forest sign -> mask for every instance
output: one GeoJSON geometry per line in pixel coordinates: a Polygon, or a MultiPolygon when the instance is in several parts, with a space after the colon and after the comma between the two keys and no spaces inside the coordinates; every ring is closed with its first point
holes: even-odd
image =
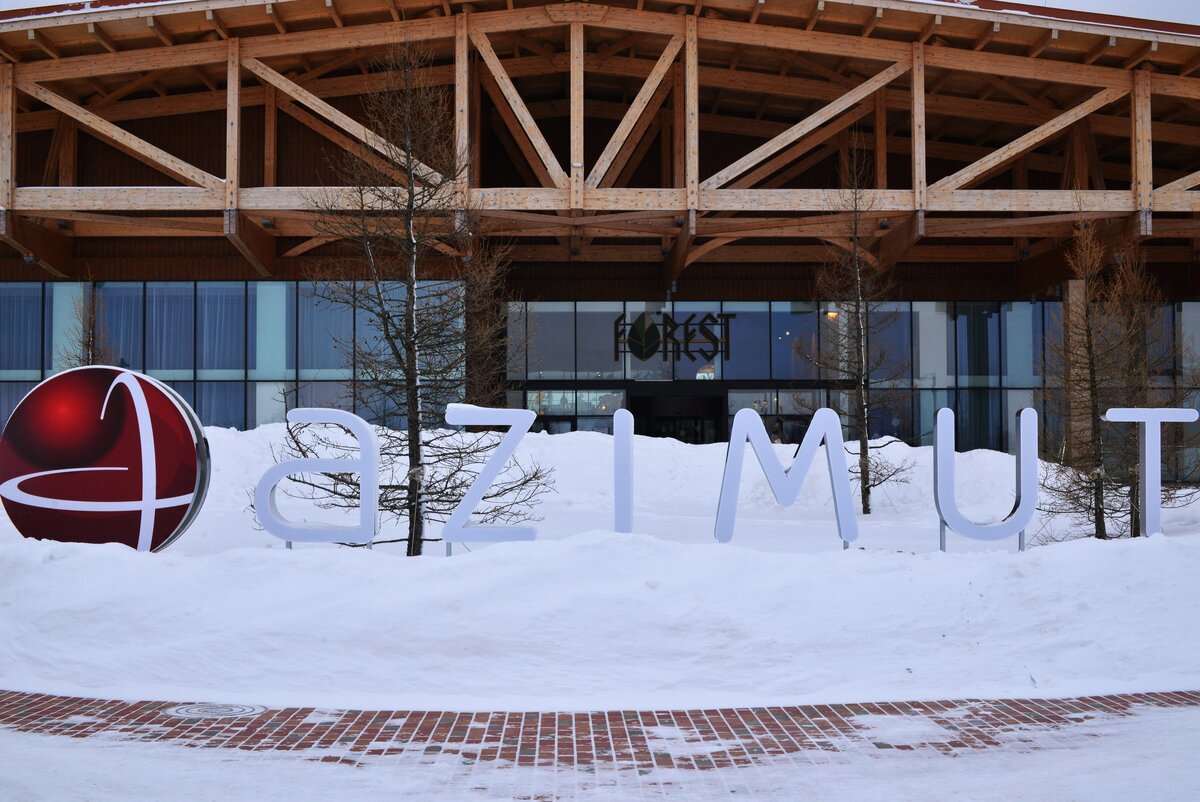
{"type": "MultiPolygon", "coordinates": [[[[0,500],[17,530],[27,537],[85,543],[121,543],[140,550],[157,551],[172,543],[196,518],[208,487],[209,453],[198,419],[188,405],[166,385],[126,369],[94,366],[65,371],[42,382],[19,403],[0,437],[0,500]]],[[[358,439],[359,457],[352,459],[301,458],[276,463],[262,475],[255,489],[255,511],[265,530],[286,541],[372,543],[377,533],[379,494],[379,444],[373,425],[343,410],[304,408],[287,413],[289,423],[339,425],[358,439]],[[332,471],[360,476],[359,520],[352,526],[298,522],[283,517],[276,504],[277,486],[289,476],[332,471]]],[[[832,409],[818,409],[790,463],[785,465],[756,411],[742,408],[734,418],[719,496],[713,535],[722,543],[732,539],[747,443],[779,504],[793,505],[814,461],[823,453],[829,477],[839,535],[847,546],[858,535],[839,416],[832,409]]],[[[950,408],[937,411],[934,436],[934,502],[943,528],[973,539],[996,540],[1015,535],[1031,523],[1038,502],[1037,412],[1027,408],[1019,412],[1013,510],[1001,521],[979,525],[960,513],[954,493],[955,448],[954,415],[950,408]]],[[[537,531],[531,526],[472,526],[467,522],[534,423],[533,411],[449,404],[444,418],[451,427],[488,427],[505,433],[441,529],[446,542],[534,540],[537,531]]],[[[1161,533],[1161,429],[1167,423],[1192,423],[1200,418],[1196,409],[1108,409],[1103,421],[1138,425],[1140,448],[1141,535],[1161,533]]],[[[614,415],[613,460],[614,531],[633,532],[632,500],[634,483],[633,416],[625,409],[614,415]]]]}

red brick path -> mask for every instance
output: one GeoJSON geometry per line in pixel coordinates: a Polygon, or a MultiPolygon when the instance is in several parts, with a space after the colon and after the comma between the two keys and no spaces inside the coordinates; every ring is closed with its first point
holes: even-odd
{"type": "Polygon", "coordinates": [[[192,747],[303,753],[305,759],[356,764],[381,756],[421,757],[418,762],[453,757],[457,766],[483,764],[554,767],[593,771],[609,768],[635,770],[639,776],[661,769],[749,768],[776,760],[816,762],[829,753],[899,749],[954,756],[968,750],[1036,748],[1035,742],[1068,737],[1084,722],[1097,718],[1129,716],[1144,708],[1200,707],[1200,691],[1059,699],[980,700],[658,711],[556,712],[460,712],[327,710],[308,708],[266,709],[234,705],[182,705],[166,702],[130,702],[0,691],[0,726],[19,731],[86,738],[102,735],[121,740],[166,742],[192,747]]]}

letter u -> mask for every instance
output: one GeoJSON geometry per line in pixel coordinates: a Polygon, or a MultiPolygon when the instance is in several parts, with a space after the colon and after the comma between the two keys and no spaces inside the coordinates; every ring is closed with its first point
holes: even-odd
{"type": "Polygon", "coordinates": [[[968,520],[958,509],[955,496],[955,417],[953,411],[943,407],[936,414],[934,438],[934,500],[942,525],[968,538],[979,540],[999,540],[1023,531],[1032,520],[1036,511],[1038,486],[1037,441],[1038,420],[1036,411],[1031,408],[1022,409],[1017,416],[1016,487],[1013,510],[1002,521],[991,524],[977,524],[968,520]]]}

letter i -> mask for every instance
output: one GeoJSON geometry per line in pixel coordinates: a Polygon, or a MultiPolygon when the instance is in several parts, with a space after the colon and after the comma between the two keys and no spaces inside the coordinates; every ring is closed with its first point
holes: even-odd
{"type": "Polygon", "coordinates": [[[614,439],[614,531],[621,533],[632,533],[633,457],[633,441],[634,419],[631,413],[625,409],[617,409],[614,415],[613,427],[614,439]]]}

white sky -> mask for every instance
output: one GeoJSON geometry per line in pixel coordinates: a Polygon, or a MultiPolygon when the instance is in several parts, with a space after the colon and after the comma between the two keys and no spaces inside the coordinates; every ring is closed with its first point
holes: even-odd
{"type": "MultiPolygon", "coordinates": [[[[1018,0],[1027,4],[1114,14],[1135,17],[1189,23],[1200,24],[1200,3],[1195,0],[1018,0]]],[[[62,0],[0,0],[0,9],[15,9],[55,5],[62,0]]],[[[952,3],[956,0],[924,0],[931,3],[946,2],[952,3]]]]}

